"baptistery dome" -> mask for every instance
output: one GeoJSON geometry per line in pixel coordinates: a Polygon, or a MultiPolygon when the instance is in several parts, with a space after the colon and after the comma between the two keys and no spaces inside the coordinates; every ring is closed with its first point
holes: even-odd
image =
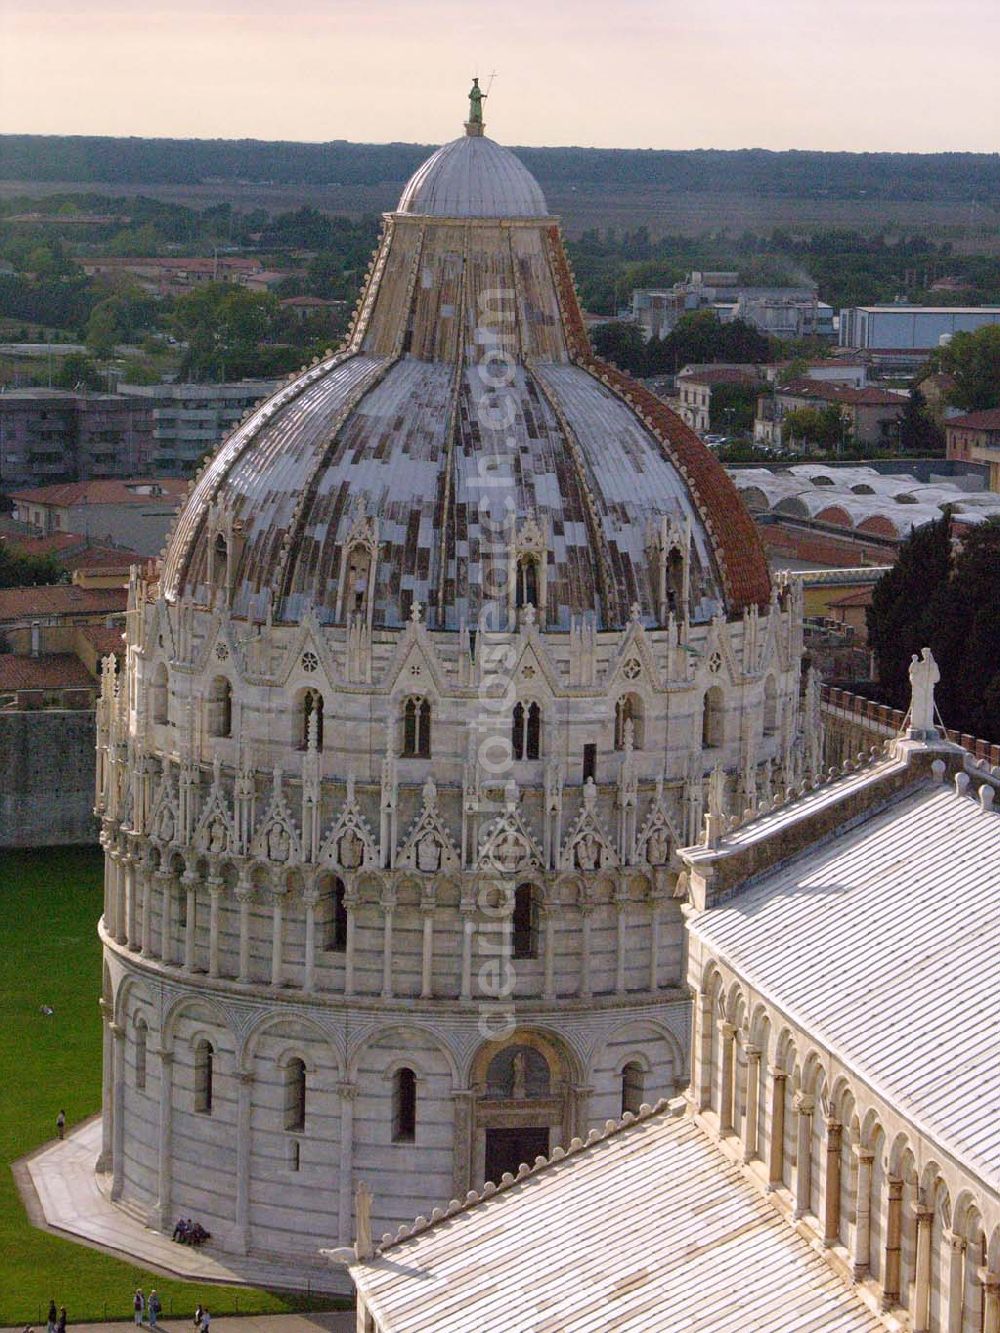
{"type": "Polygon", "coordinates": [[[727,476],[698,439],[660,400],[591,354],[558,227],[529,173],[483,135],[474,100],[466,136],[436,153],[411,181],[385,226],[347,344],[292,378],[238,426],[196,481],[160,562],[132,572],[122,679],[107,661],[97,715],[97,806],[106,861],[103,920],[104,1105],[101,1160],[110,1196],[170,1234],[178,1215],[202,1222],[218,1248],[275,1263],[282,1284],[315,1287],[319,1245],[351,1240],[356,1183],[373,1188],[375,1227],[392,1229],[647,1101],[671,1095],[686,1082],[689,997],[684,987],[681,848],[753,810],[820,771],[808,691],[800,691],[801,596],[793,584],[772,588],[757,533],[727,476]]]}
{"type": "Polygon", "coordinates": [[[542,627],[566,630],[575,616],[593,616],[599,628],[624,627],[636,612],[644,625],[664,624],[669,610],[697,622],[766,603],[771,588],[758,534],[723,469],[686,425],[652,394],[592,357],[559,232],[537,183],[515,156],[479,133],[469,133],[438,150],[413,176],[385,227],[347,347],[291,379],[232,435],[197,483],[167,551],[163,589],[171,601],[186,592],[203,601],[218,576],[211,548],[221,534],[227,553],[227,584],[234,612],[251,618],[298,622],[309,608],[321,623],[344,623],[359,586],[374,626],[403,626],[418,603],[430,627],[453,630],[476,623],[482,608],[485,545],[507,523],[511,555],[530,531],[545,582],[542,627]],[[377,553],[359,574],[351,560],[360,520],[377,515],[377,553]],[[671,550],[684,567],[683,581],[668,572],[671,550]]]}

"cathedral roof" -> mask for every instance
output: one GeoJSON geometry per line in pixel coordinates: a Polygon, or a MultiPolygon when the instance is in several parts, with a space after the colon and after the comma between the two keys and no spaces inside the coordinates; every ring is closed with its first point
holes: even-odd
{"type": "Polygon", "coordinates": [[[454,629],[479,617],[501,530],[509,552],[527,545],[538,552],[546,573],[545,626],[566,630],[574,616],[592,614],[600,628],[623,627],[637,608],[646,625],[663,621],[664,590],[654,551],[667,542],[689,542],[690,608],[694,621],[768,602],[771,583],[758,533],[725,472],[696,436],[659,399],[592,356],[560,235],[537,184],[520,162],[470,123],[465,137],[440,149],[415,174],[385,227],[348,345],[287,383],[228,438],[196,485],[168,544],[163,577],[164,594],[209,601],[210,545],[224,531],[235,563],[230,579],[234,614],[296,622],[311,608],[321,623],[345,619],[344,581],[358,542],[375,555],[363,578],[376,626],[401,626],[419,602],[431,628],[454,629]]]}

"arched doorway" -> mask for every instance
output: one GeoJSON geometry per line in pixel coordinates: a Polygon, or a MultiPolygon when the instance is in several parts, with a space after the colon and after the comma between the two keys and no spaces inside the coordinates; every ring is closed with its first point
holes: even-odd
{"type": "Polygon", "coordinates": [[[576,1108],[573,1099],[573,1080],[566,1055],[549,1036],[521,1029],[504,1042],[487,1043],[477,1054],[472,1071],[474,1114],[471,1139],[472,1179],[475,1186],[490,1180],[498,1183],[505,1171],[516,1174],[521,1163],[532,1165],[539,1155],[548,1156],[556,1146],[567,1144],[575,1131],[576,1108]]]}

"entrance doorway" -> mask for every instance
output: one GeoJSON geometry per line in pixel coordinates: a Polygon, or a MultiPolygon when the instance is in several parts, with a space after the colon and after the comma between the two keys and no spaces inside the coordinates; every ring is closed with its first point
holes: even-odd
{"type": "Polygon", "coordinates": [[[487,1128],[485,1132],[485,1179],[498,1184],[505,1171],[516,1175],[521,1163],[533,1164],[538,1155],[549,1156],[550,1131],[548,1127],[519,1127],[515,1128],[487,1128]]]}

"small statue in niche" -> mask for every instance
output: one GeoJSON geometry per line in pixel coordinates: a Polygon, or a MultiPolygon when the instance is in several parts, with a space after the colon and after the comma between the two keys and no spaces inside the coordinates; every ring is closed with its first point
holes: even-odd
{"type": "Polygon", "coordinates": [[[598,869],[601,849],[599,840],[593,832],[588,832],[581,837],[577,845],[577,862],[580,869],[587,870],[598,869]]]}
{"type": "Polygon", "coordinates": [[[526,1080],[526,1061],[523,1052],[518,1051],[513,1058],[512,1065],[512,1098],[516,1100],[522,1100],[527,1097],[526,1080]]]}
{"type": "Polygon", "coordinates": [[[649,864],[658,866],[663,865],[667,862],[669,854],[669,841],[663,827],[657,826],[651,832],[647,840],[646,849],[646,859],[649,864]]]}
{"type": "Polygon", "coordinates": [[[226,844],[226,836],[225,829],[221,821],[217,819],[212,823],[210,831],[209,846],[208,850],[212,853],[217,854],[224,852],[226,844]]]}
{"type": "Polygon", "coordinates": [[[424,872],[434,872],[440,868],[441,856],[441,849],[435,837],[427,833],[418,843],[416,847],[418,868],[424,872]]]}
{"type": "Polygon", "coordinates": [[[287,831],[277,824],[273,824],[268,832],[267,843],[269,859],[275,862],[282,863],[288,860],[290,853],[290,841],[287,831]]]}
{"type": "Polygon", "coordinates": [[[341,866],[346,869],[357,869],[362,863],[364,848],[364,843],[357,833],[353,828],[348,828],[340,839],[338,855],[341,866]]]}

